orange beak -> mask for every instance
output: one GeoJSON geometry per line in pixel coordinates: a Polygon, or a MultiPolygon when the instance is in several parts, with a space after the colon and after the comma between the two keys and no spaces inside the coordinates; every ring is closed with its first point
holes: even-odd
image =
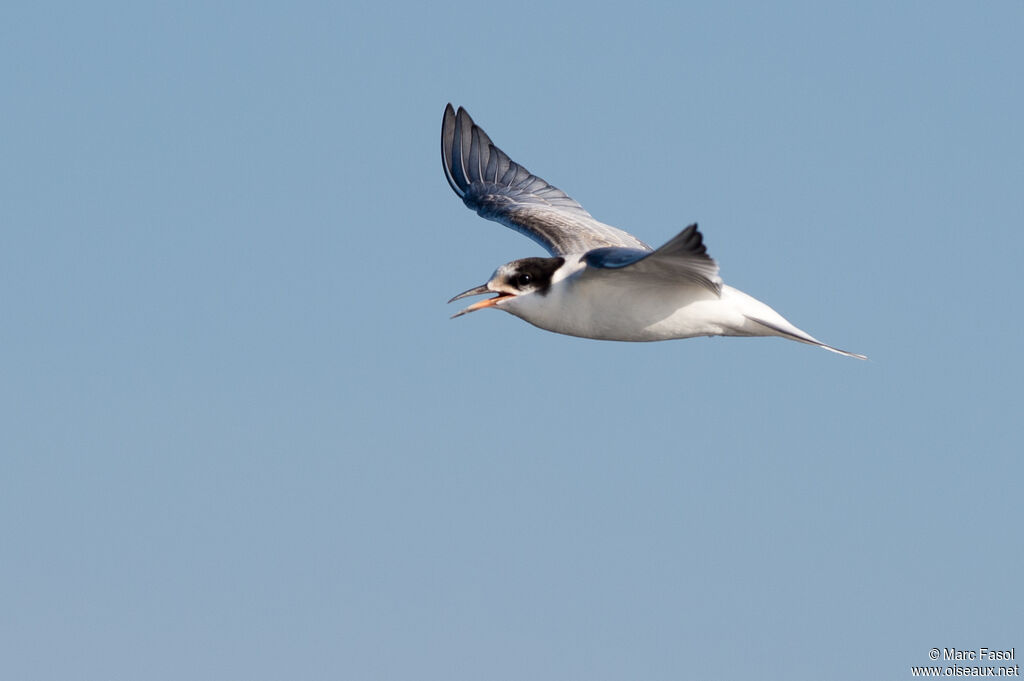
{"type": "MultiPolygon", "coordinates": [[[[453,319],[473,311],[497,305],[502,299],[513,297],[511,293],[498,292],[498,296],[480,301],[454,314],[451,318],[453,319]]],[[[466,291],[457,295],[448,301],[449,303],[462,298],[474,295],[480,295],[493,292],[485,284],[466,291]]]]}

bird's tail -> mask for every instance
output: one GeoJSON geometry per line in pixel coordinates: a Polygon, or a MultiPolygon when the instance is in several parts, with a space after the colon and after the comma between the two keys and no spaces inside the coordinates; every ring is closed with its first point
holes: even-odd
{"type": "Polygon", "coordinates": [[[816,346],[835,353],[862,360],[868,359],[865,355],[854,353],[839,349],[821,342],[794,326],[783,327],[783,326],[758,318],[748,315],[744,315],[748,320],[763,327],[769,331],[768,335],[775,335],[792,340],[816,346]]]}

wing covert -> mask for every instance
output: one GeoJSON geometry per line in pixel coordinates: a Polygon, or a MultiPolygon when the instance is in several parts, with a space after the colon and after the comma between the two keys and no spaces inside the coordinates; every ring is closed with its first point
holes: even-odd
{"type": "Polygon", "coordinates": [[[674,281],[685,281],[697,284],[719,295],[721,291],[722,284],[717,263],[707,253],[702,236],[695,222],[683,230],[675,237],[662,246],[652,252],[623,248],[602,248],[593,250],[583,255],[587,266],[596,270],[629,269],[632,273],[674,281]]]}

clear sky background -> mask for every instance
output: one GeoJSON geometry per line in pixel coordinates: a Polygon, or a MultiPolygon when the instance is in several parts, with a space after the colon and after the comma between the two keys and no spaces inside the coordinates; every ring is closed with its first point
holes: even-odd
{"type": "Polygon", "coordinates": [[[25,680],[418,679],[906,679],[933,647],[1024,649],[1021,348],[1024,190],[1024,4],[992,2],[618,4],[570,3],[7,3],[0,16],[0,678],[25,680]],[[485,281],[500,263],[544,252],[530,241],[465,209],[446,184],[439,161],[440,116],[447,101],[465,107],[511,157],[570,194],[598,218],[658,245],[697,220],[727,282],[756,296],[823,341],[871,356],[865,363],[778,339],[697,339],[650,344],[608,343],[553,335],[493,310],[450,321],[449,296],[485,281]]]}

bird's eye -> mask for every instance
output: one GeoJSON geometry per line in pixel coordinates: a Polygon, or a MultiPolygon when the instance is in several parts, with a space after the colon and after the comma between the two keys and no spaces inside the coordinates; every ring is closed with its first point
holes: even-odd
{"type": "Polygon", "coordinates": [[[521,288],[527,286],[532,282],[532,278],[530,274],[526,273],[519,273],[516,278],[516,285],[521,288]]]}

